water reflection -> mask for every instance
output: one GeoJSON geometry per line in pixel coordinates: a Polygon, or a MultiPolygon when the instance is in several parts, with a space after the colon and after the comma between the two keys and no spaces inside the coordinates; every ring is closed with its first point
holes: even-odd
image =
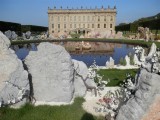
{"type": "MultiPolygon", "coordinates": [[[[133,54],[134,52],[133,47],[135,46],[131,45],[121,44],[115,43],[97,42],[92,42],[88,43],[91,44],[91,49],[87,50],[84,50],[81,48],[77,50],[76,51],[76,46],[79,45],[80,47],[81,42],[57,42],[52,44],[58,44],[64,46],[66,49],[70,54],[72,58],[77,60],[85,62],[88,65],[86,66],[90,66],[93,62],[95,59],[97,64],[97,65],[101,66],[105,66],[107,60],[109,60],[110,55],[115,60],[115,64],[118,64],[121,57],[125,58],[124,57],[128,54],[131,53],[133,54]]],[[[30,44],[22,46],[18,46],[16,45],[12,46],[12,49],[14,49],[19,59],[23,60],[29,53],[29,51],[36,51],[37,49],[37,44],[30,44]]]]}

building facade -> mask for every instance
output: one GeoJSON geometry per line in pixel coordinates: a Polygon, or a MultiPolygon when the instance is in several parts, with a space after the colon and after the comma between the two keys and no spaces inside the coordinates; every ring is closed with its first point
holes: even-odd
{"type": "Polygon", "coordinates": [[[95,31],[100,32],[108,30],[113,31],[115,30],[116,14],[116,7],[112,8],[108,7],[109,8],[103,8],[103,5],[101,9],[96,8],[94,9],[83,9],[81,6],[81,9],[62,9],[62,6],[61,9],[56,9],[56,7],[55,7],[52,9],[48,8],[48,12],[49,30],[49,34],[57,33],[61,32],[72,33],[72,32],[79,33],[87,33],[91,31],[95,31]]]}

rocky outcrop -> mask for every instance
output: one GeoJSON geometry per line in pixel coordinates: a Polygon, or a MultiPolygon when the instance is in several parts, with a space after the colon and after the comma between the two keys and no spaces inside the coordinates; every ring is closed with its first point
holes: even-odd
{"type": "Polygon", "coordinates": [[[160,84],[159,79],[160,81],[160,76],[157,74],[148,72],[147,70],[143,69],[141,69],[139,76],[139,80],[138,78],[139,83],[139,87],[135,94],[135,96],[129,100],[126,104],[127,105],[123,105],[120,109],[117,117],[116,120],[140,120],[147,111],[152,103],[156,97],[156,95],[160,94],[160,84]]]}
{"type": "Polygon", "coordinates": [[[5,34],[8,39],[13,40],[17,39],[18,35],[13,31],[7,30],[9,31],[5,31],[5,34]]]}
{"type": "Polygon", "coordinates": [[[18,106],[15,107],[19,107],[20,104],[19,103],[25,103],[26,99],[27,97],[28,99],[30,89],[29,84],[28,75],[27,71],[24,70],[22,62],[18,59],[14,52],[14,51],[9,48],[10,44],[10,42],[8,38],[0,32],[0,105],[3,106],[8,105],[12,105],[18,102],[18,106]]]}
{"type": "Polygon", "coordinates": [[[30,73],[32,77],[33,89],[33,95],[36,101],[45,102],[63,102],[67,103],[71,102],[74,92],[74,84],[73,77],[74,71],[73,64],[71,60],[71,58],[68,52],[62,47],[61,46],[44,42],[46,43],[40,43],[38,47],[37,46],[37,51],[31,51],[25,60],[25,64],[27,65],[29,73],[30,73]]]}
{"type": "Polygon", "coordinates": [[[88,75],[89,72],[87,67],[85,63],[81,61],[78,61],[73,59],[72,62],[73,60],[75,70],[74,81],[74,85],[75,89],[74,96],[77,97],[82,97],[87,93],[85,92],[89,89],[96,89],[96,84],[93,79],[89,78],[88,75]]]}
{"type": "Polygon", "coordinates": [[[108,59],[110,60],[106,62],[106,66],[108,69],[113,68],[114,68],[114,61],[112,57],[111,57],[108,59]]]}

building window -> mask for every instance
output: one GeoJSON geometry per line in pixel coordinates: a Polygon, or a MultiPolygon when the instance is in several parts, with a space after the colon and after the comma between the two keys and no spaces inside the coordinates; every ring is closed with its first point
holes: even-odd
{"type": "Polygon", "coordinates": [[[94,28],[94,24],[92,24],[92,28],[94,28]]]}
{"type": "Polygon", "coordinates": [[[85,16],[83,16],[83,21],[85,21],[85,16]]]}
{"type": "Polygon", "coordinates": [[[70,24],[70,28],[72,28],[72,24],[70,24]]]}
{"type": "Polygon", "coordinates": [[[58,28],[60,28],[60,24],[58,24],[58,28]]]}
{"type": "Polygon", "coordinates": [[[94,16],[92,16],[92,20],[94,20],[94,16]]]}
{"type": "Polygon", "coordinates": [[[98,16],[98,21],[100,21],[100,16],[98,16]]]}
{"type": "Polygon", "coordinates": [[[64,28],[66,28],[66,24],[64,24],[64,28]]]}
{"type": "Polygon", "coordinates": [[[58,34],[60,31],[61,30],[58,30],[58,34]]]}
{"type": "Polygon", "coordinates": [[[51,21],[53,21],[53,16],[51,16],[51,21]]]}
{"type": "Polygon", "coordinates": [[[113,18],[112,15],[110,21],[113,21],[113,18]]]}
{"type": "Polygon", "coordinates": [[[85,28],[85,24],[83,24],[83,28],[85,28]]]}
{"type": "Polygon", "coordinates": [[[81,24],[79,24],[79,28],[81,28],[81,24]]]}
{"type": "Polygon", "coordinates": [[[64,16],[64,21],[66,21],[66,16],[64,16]]]}
{"type": "Polygon", "coordinates": [[[54,33],[54,31],[51,32],[54,33]]]}
{"type": "Polygon", "coordinates": [[[54,28],[54,24],[52,24],[52,28],[54,28]]]}
{"type": "Polygon", "coordinates": [[[90,21],[90,16],[88,16],[88,21],[90,21]]]}
{"type": "Polygon", "coordinates": [[[100,24],[99,23],[97,27],[100,28],[100,24]]]}
{"type": "Polygon", "coordinates": [[[88,29],[90,27],[89,23],[88,25],[88,29]]]}
{"type": "Polygon", "coordinates": [[[76,21],[76,16],[74,16],[74,21],[76,21]]]}
{"type": "Polygon", "coordinates": [[[104,21],[106,21],[106,16],[104,16],[104,21]]]}
{"type": "Polygon", "coordinates": [[[79,21],[81,21],[81,17],[79,15],[79,21]]]}
{"type": "Polygon", "coordinates": [[[76,24],[74,24],[74,28],[76,28],[76,24]]]}
{"type": "Polygon", "coordinates": [[[106,28],[106,24],[104,24],[104,28],[106,28]]]}
{"type": "Polygon", "coordinates": [[[112,28],[112,24],[110,24],[110,28],[112,28]]]}

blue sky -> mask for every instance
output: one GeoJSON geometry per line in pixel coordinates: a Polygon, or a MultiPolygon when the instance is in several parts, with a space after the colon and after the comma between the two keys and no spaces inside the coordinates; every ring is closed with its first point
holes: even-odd
{"type": "Polygon", "coordinates": [[[104,7],[108,7],[108,5],[113,8],[116,4],[117,10],[117,19],[116,24],[118,24],[124,22],[132,22],[137,19],[154,15],[160,12],[160,0],[0,0],[0,21],[6,21],[15,22],[23,24],[37,25],[44,26],[48,26],[48,17],[47,13],[48,7],[52,8],[55,6],[59,9],[61,5],[63,8],[67,8],[67,6],[70,8],[75,8],[83,6],[85,9],[86,7],[91,8],[89,7],[95,8],[96,5],[99,9],[103,4],[104,7]]]}

